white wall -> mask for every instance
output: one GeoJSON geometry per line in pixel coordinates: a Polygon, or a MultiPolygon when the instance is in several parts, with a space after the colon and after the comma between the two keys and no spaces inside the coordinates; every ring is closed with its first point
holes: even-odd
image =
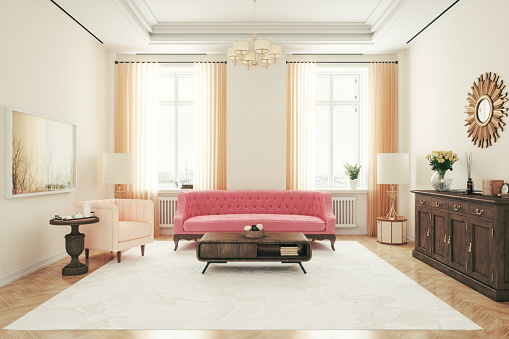
{"type": "Polygon", "coordinates": [[[107,102],[106,95],[107,53],[103,46],[49,1],[31,0],[2,0],[0,14],[0,119],[0,189],[0,284],[3,276],[33,262],[56,253],[64,254],[64,235],[70,231],[66,228],[49,225],[48,221],[56,214],[64,215],[74,213],[74,201],[103,198],[106,193],[101,177],[101,155],[106,149],[107,102]],[[74,192],[25,198],[5,199],[5,106],[11,106],[69,121],[77,125],[77,136],[78,190],[74,192]]]}
{"type": "MultiPolygon", "coordinates": [[[[486,72],[496,72],[505,83],[509,82],[509,64],[507,57],[509,46],[506,40],[509,30],[506,23],[509,10],[509,1],[501,0],[470,0],[461,5],[452,13],[432,26],[413,43],[408,52],[409,74],[408,73],[410,154],[411,168],[410,189],[432,189],[429,182],[432,173],[424,156],[434,150],[452,150],[458,154],[460,161],[454,165],[454,169],[451,173],[454,179],[454,188],[466,188],[466,169],[465,152],[473,152],[472,177],[474,181],[474,189],[481,189],[482,179],[502,179],[509,183],[509,133],[506,129],[500,133],[500,138],[491,148],[483,149],[475,147],[467,136],[465,124],[465,110],[467,94],[478,76],[486,72]]],[[[407,194],[410,205],[411,222],[410,230],[414,235],[414,196],[407,194]]],[[[504,117],[503,121],[509,124],[509,117],[504,117]]]]}
{"type": "Polygon", "coordinates": [[[272,65],[268,69],[257,67],[248,70],[243,66],[234,66],[232,62],[228,62],[227,75],[227,186],[228,190],[249,189],[286,189],[286,59],[283,55],[278,61],[276,65],[272,65]]]}

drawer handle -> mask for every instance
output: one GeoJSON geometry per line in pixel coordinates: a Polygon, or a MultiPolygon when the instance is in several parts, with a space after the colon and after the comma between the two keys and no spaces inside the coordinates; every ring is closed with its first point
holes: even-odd
{"type": "Polygon", "coordinates": [[[429,237],[429,228],[427,231],[427,237],[429,237]]]}
{"type": "Polygon", "coordinates": [[[427,201],[424,199],[420,199],[420,203],[423,204],[427,201]]]}
{"type": "Polygon", "coordinates": [[[483,211],[485,210],[481,209],[482,210],[476,209],[476,213],[477,215],[481,215],[485,212],[483,211]]]}
{"type": "Polygon", "coordinates": [[[448,238],[447,244],[450,244],[450,235],[448,238]]]}
{"type": "Polygon", "coordinates": [[[443,242],[446,243],[447,237],[448,236],[444,235],[444,239],[443,242]]]}
{"type": "Polygon", "coordinates": [[[468,252],[471,252],[471,241],[469,244],[468,252]]]}
{"type": "Polygon", "coordinates": [[[457,211],[461,209],[461,206],[459,205],[454,205],[453,207],[455,211],[457,211]]]}
{"type": "Polygon", "coordinates": [[[436,207],[440,207],[442,203],[440,202],[436,202],[435,205],[436,207]]]}

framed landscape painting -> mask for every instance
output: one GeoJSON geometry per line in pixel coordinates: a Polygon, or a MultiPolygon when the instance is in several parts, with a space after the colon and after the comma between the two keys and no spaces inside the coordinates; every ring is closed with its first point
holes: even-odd
{"type": "Polygon", "coordinates": [[[43,115],[32,113],[25,110],[10,107],[6,107],[6,198],[13,198],[75,191],[77,186],[76,159],[76,125],[62,120],[43,115]]]}

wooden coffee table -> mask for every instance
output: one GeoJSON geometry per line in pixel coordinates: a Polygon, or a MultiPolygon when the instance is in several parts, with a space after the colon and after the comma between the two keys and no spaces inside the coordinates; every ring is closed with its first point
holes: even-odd
{"type": "Polygon", "coordinates": [[[241,232],[210,232],[205,234],[197,244],[197,260],[207,263],[202,273],[203,275],[211,263],[244,262],[267,262],[298,263],[305,275],[307,273],[301,263],[311,259],[311,250],[310,241],[305,237],[303,233],[293,232],[276,232],[266,233],[266,237],[254,239],[245,238],[241,232]],[[281,247],[288,249],[297,247],[297,255],[281,256],[281,247]]]}

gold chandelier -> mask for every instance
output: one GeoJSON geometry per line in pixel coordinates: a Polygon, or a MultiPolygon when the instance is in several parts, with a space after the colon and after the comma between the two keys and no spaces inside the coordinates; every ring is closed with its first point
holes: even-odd
{"type": "Polygon", "coordinates": [[[228,48],[228,58],[233,61],[235,66],[238,64],[242,64],[246,65],[247,69],[254,66],[262,66],[266,68],[271,64],[275,64],[277,59],[282,56],[282,46],[273,44],[271,46],[269,41],[264,39],[258,39],[256,33],[256,21],[255,8],[256,0],[253,0],[254,10],[253,26],[254,26],[252,38],[253,46],[253,51],[250,51],[249,41],[235,41],[233,47],[228,48]]]}

